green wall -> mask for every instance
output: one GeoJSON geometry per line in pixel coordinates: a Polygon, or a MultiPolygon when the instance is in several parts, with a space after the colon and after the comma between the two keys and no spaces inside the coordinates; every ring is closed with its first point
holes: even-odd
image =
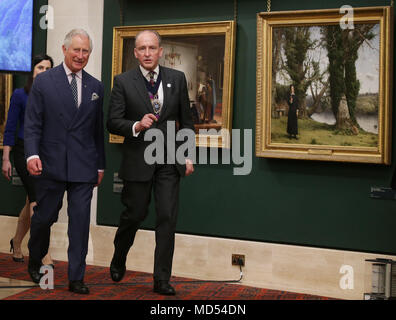
{"type": "MultiPolygon", "coordinates": [[[[389,186],[394,166],[270,159],[254,157],[252,171],[249,176],[232,176],[233,165],[196,165],[195,173],[182,181],[180,208],[177,231],[182,233],[280,243],[304,245],[339,249],[396,254],[396,201],[372,200],[369,196],[371,186],[389,186]]],[[[120,6],[113,1],[105,0],[102,79],[106,88],[106,112],[108,107],[111,79],[112,27],[120,25],[123,18],[124,25],[142,25],[232,20],[234,16],[234,0],[210,1],[206,0],[192,1],[153,1],[151,6],[142,6],[140,1],[123,1],[123,9],[120,15],[120,6]]],[[[266,11],[266,1],[245,0],[237,2],[237,24],[233,121],[233,129],[255,128],[256,32],[256,13],[266,11]]],[[[112,192],[113,173],[117,172],[121,157],[119,145],[107,144],[107,168],[103,185],[99,188],[98,223],[105,225],[117,225],[122,208],[119,195],[112,192]]],[[[296,1],[272,1],[272,11],[336,8],[343,6],[345,1],[320,1],[316,0],[296,1]]],[[[355,0],[347,3],[353,6],[370,6],[389,5],[391,1],[355,0]]],[[[153,205],[148,219],[143,223],[142,228],[153,229],[155,221],[153,205]]]]}
{"type": "MultiPolygon", "coordinates": [[[[5,214],[13,216],[17,216],[24,205],[26,197],[26,194],[22,186],[14,186],[2,176],[0,178],[0,214],[5,214]]],[[[38,0],[34,2],[33,34],[33,55],[46,52],[47,32],[39,27],[40,18],[44,15],[39,13],[40,7],[48,4],[48,0],[38,0]]],[[[13,87],[16,88],[23,87],[25,84],[28,77],[23,74],[19,73],[13,75],[13,87]]],[[[2,150],[0,150],[0,154],[2,155],[2,150]]]]}

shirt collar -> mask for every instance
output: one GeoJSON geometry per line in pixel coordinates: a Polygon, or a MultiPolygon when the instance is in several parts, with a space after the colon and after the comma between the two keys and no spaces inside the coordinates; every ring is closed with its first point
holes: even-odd
{"type": "MultiPolygon", "coordinates": [[[[139,66],[139,67],[143,75],[143,76],[147,78],[150,71],[146,69],[140,65],[139,66]]],[[[157,75],[158,77],[159,71],[159,66],[158,64],[154,70],[152,70],[156,73],[155,74],[154,78],[156,79],[157,75]]]]}
{"type": "MultiPolygon", "coordinates": [[[[65,63],[66,62],[63,62],[63,66],[65,70],[67,76],[71,76],[71,75],[73,72],[69,69],[65,63]]],[[[75,73],[77,77],[77,78],[82,79],[82,70],[81,70],[76,73],[75,73]]]]}

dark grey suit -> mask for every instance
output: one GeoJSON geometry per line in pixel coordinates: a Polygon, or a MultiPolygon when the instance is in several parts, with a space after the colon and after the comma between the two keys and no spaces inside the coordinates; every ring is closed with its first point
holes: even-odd
{"type": "MultiPolygon", "coordinates": [[[[124,180],[124,188],[120,199],[126,208],[121,214],[119,227],[114,240],[115,250],[113,260],[119,266],[125,264],[128,252],[133,243],[136,232],[147,215],[152,191],[154,192],[157,217],[156,228],[156,245],[154,267],[154,280],[170,280],[174,246],[174,237],[178,208],[178,200],[180,176],[184,176],[185,170],[185,164],[147,164],[144,159],[144,151],[151,141],[144,141],[145,132],[141,132],[137,138],[133,136],[132,127],[135,122],[141,120],[145,114],[154,113],[149,97],[144,78],[139,67],[115,77],[111,97],[107,124],[108,132],[126,137],[122,147],[123,156],[118,176],[124,180]]],[[[160,66],[164,98],[162,110],[158,121],[153,124],[152,128],[160,129],[164,135],[166,144],[167,138],[167,122],[172,121],[178,122],[178,129],[188,128],[194,130],[189,101],[186,79],[182,72],[160,66]]]]}

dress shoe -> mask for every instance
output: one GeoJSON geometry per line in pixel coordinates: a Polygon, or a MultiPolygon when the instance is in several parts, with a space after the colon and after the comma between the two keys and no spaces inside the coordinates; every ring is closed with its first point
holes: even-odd
{"type": "Polygon", "coordinates": [[[125,274],[126,269],[125,265],[120,267],[118,266],[112,261],[110,267],[110,271],[111,277],[114,282],[118,282],[121,281],[125,274]]]}
{"type": "Polygon", "coordinates": [[[89,288],[82,282],[84,281],[70,281],[69,284],[69,291],[80,294],[89,294],[89,288]]]}
{"type": "Polygon", "coordinates": [[[39,283],[41,278],[44,275],[40,273],[40,267],[42,266],[33,264],[30,261],[28,267],[28,272],[33,282],[38,284],[39,283]]]}
{"type": "Polygon", "coordinates": [[[155,292],[162,295],[175,295],[176,293],[175,289],[170,285],[168,281],[164,280],[160,280],[158,281],[154,281],[154,292],[155,292]]]}
{"type": "MultiPolygon", "coordinates": [[[[18,262],[24,262],[24,258],[23,256],[21,257],[16,257],[13,255],[12,257],[13,261],[18,262]]],[[[10,252],[14,253],[13,254],[15,253],[13,239],[11,239],[10,242],[10,252]]]]}

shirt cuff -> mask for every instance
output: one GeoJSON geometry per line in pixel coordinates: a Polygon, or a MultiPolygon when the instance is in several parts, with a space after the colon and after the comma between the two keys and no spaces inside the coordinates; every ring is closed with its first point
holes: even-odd
{"type": "Polygon", "coordinates": [[[98,169],[98,172],[104,172],[104,169],[98,169]]]}
{"type": "Polygon", "coordinates": [[[31,159],[35,159],[35,158],[39,159],[39,156],[37,155],[33,155],[29,157],[28,157],[26,162],[28,163],[31,159]]]}
{"type": "Polygon", "coordinates": [[[132,131],[133,137],[139,137],[137,136],[141,133],[139,132],[136,133],[135,130],[135,126],[141,121],[136,121],[138,122],[135,122],[132,128],[132,131]]]}

